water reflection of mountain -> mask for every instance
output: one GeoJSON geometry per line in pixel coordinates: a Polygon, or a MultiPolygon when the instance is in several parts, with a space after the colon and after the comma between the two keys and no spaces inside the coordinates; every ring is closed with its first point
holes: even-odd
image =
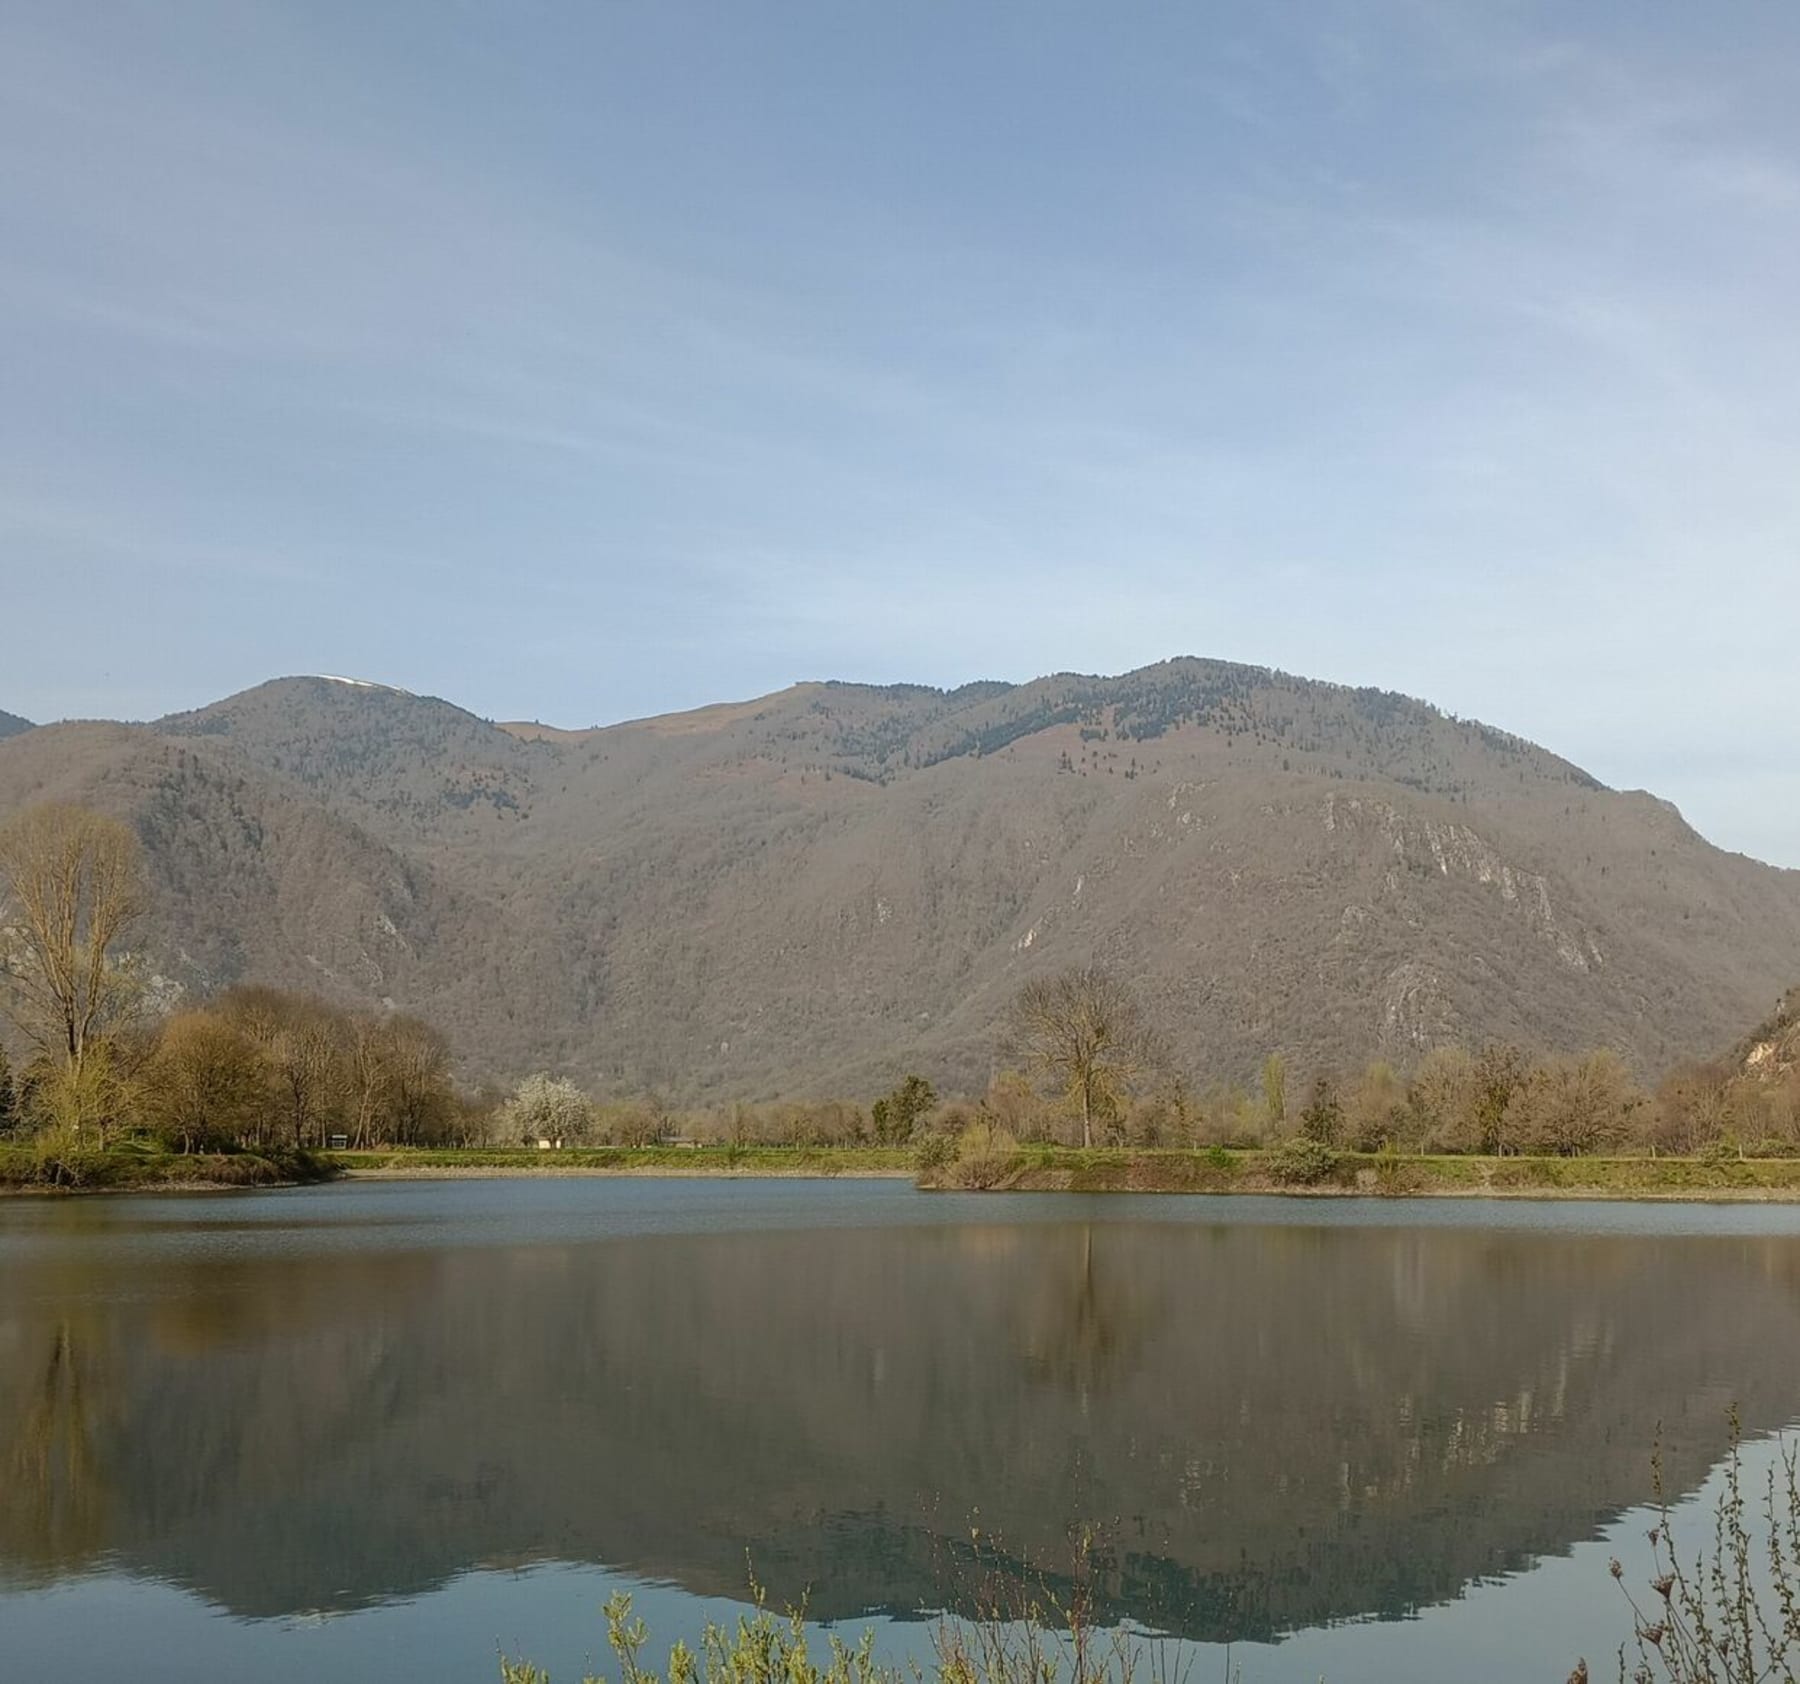
{"type": "Polygon", "coordinates": [[[50,1579],[113,1558],[250,1615],[358,1605],[425,1587],[470,1566],[549,1557],[607,1563],[706,1593],[741,1594],[747,1548],[776,1598],[802,1591],[823,1617],[932,1604],[972,1514],[1018,1558],[1051,1573],[1068,1563],[1067,1523],[1077,1515],[1110,1522],[1117,1548],[1102,1588],[1108,1609],[1198,1636],[1241,1635],[1417,1606],[1566,1546],[1643,1496],[1659,1419],[1673,1482],[1692,1484],[1722,1449],[1724,1406],[1735,1397],[1751,1430],[1787,1421],[1800,1398],[1800,1248],[1788,1240],[1599,1238],[1470,1231],[1172,1227],[1132,1224],[739,1234],[435,1253],[263,1257],[135,1270],[68,1261],[11,1266],[0,1308],[0,1442],[10,1460],[0,1512],[0,1569],[50,1579]]]}

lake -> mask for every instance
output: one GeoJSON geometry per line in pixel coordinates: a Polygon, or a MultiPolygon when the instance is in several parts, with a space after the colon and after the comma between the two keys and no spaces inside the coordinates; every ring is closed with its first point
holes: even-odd
{"type": "Polygon", "coordinates": [[[500,1647],[573,1678],[601,1658],[600,1602],[629,1587],[662,1645],[743,1602],[749,1578],[903,1657],[929,1651],[929,1614],[992,1582],[1067,1588],[1079,1570],[1104,1621],[1191,1641],[1195,1684],[1241,1666],[1244,1682],[1563,1678],[1579,1652],[1605,1677],[1626,1625],[1606,1557],[1640,1558],[1657,1439],[1675,1493],[1703,1488],[1725,1451],[1734,1402],[1758,1468],[1800,1410],[1800,1208],[920,1194],[902,1183],[584,1179],[368,1183],[267,1193],[0,1203],[0,1652],[17,1678],[491,1680],[500,1647]],[[1084,1572],[1070,1534],[1079,1521],[1099,1540],[1084,1572]]]}

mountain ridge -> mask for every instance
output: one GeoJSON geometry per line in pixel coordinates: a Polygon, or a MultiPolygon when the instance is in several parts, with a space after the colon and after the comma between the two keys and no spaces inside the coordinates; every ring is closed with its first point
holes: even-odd
{"type": "Polygon", "coordinates": [[[451,702],[365,682],[291,676],[143,725],[40,726],[0,745],[0,815],[51,792],[118,811],[144,835],[159,907],[143,938],[172,993],[259,979],[406,1006],[444,1023],[482,1076],[563,1069],[597,1085],[690,1095],[867,1094],[914,1066],[952,1087],[980,1087],[994,1066],[997,1025],[1021,981],[1050,967],[1100,959],[1139,987],[1195,1081],[1247,1081],[1270,1050],[1306,1065],[1415,1057],[1440,1040],[1508,1037],[1548,1051],[1610,1044],[1645,1072],[1729,1044],[1800,971],[1800,876],[1713,847],[1657,796],[1613,790],[1549,749],[1392,692],[1315,682],[1263,668],[1187,657],[1126,673],[935,687],[814,681],[750,699],[583,730],[485,720],[451,702]]]}

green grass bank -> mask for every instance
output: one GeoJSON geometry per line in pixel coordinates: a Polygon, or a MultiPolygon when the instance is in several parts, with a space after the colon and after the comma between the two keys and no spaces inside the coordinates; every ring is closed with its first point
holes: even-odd
{"type": "Polygon", "coordinates": [[[916,1154],[909,1148],[864,1146],[822,1147],[653,1145],[637,1147],[576,1147],[553,1150],[506,1148],[402,1148],[328,1153],[324,1161],[353,1178],[392,1179],[495,1175],[568,1176],[594,1174],[729,1177],[910,1177],[916,1172],[916,1154]]]}
{"type": "Polygon", "coordinates": [[[340,1172],[322,1155],[292,1151],[171,1153],[144,1142],[128,1141],[102,1149],[44,1143],[0,1144],[0,1194],[69,1195],[82,1193],[198,1190],[306,1185],[333,1179],[340,1172]]]}
{"type": "Polygon", "coordinates": [[[929,1188],[975,1190],[1421,1197],[1557,1197],[1708,1200],[1800,1200],[1800,1159],[1635,1157],[1418,1156],[1387,1153],[1295,1152],[1281,1146],[1263,1151],[1030,1147],[975,1152],[920,1171],[920,1184],[929,1188]]]}
{"type": "Polygon", "coordinates": [[[987,1142],[933,1151],[911,1147],[621,1146],[551,1150],[495,1148],[402,1148],[318,1153],[252,1152],[173,1154],[129,1140],[105,1150],[56,1148],[40,1143],[0,1145],[0,1192],[55,1194],[303,1185],[338,1179],[440,1179],[494,1177],[646,1176],[914,1179],[927,1190],[1306,1196],[1597,1198],[1800,1202],[1800,1158],[1435,1156],[1295,1150],[1292,1143],[1265,1150],[1092,1148],[987,1142]]]}
{"type": "Polygon", "coordinates": [[[731,1177],[913,1177],[930,1190],[1117,1192],[1423,1197],[1584,1197],[1800,1200],[1800,1159],[1765,1158],[1436,1156],[1285,1150],[1081,1148],[1027,1144],[944,1156],[912,1147],[649,1146],[536,1149],[393,1149],[325,1154],[324,1163],[353,1178],[390,1179],[509,1175],[532,1176],[617,1175],[731,1177]]]}

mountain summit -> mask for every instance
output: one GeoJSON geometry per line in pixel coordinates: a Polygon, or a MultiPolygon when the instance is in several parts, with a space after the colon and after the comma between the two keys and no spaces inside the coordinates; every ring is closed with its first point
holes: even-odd
{"type": "Polygon", "coordinates": [[[195,993],[250,978],[416,1009],[451,1030],[474,1070],[504,1076],[549,1066],[597,1083],[691,1095],[871,1091],[908,1067],[966,1086],[990,1073],[996,1027],[1019,984],[1033,974],[1099,958],[1135,983],[1196,1080],[1245,1080],[1273,1049],[1310,1064],[1411,1058],[1440,1040],[1509,1037],[1543,1049],[1613,1045],[1647,1071],[1725,1043],[1800,970],[1800,877],[1714,848],[1651,795],[1615,792],[1543,748],[1402,696],[1188,658],[1109,678],[1070,674],[955,689],[808,682],[764,698],[587,731],[489,723],[444,701],[325,677],[284,679],[155,724],[41,726],[0,743],[0,813],[53,794],[127,816],[144,840],[159,908],[145,941],[161,974],[195,993]]]}

